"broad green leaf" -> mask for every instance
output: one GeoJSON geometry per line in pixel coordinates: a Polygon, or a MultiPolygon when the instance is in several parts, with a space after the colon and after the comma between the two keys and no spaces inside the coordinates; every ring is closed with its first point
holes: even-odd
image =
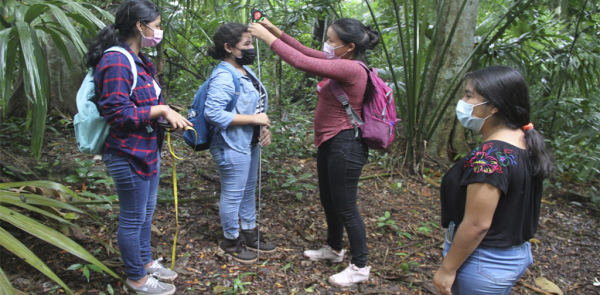
{"type": "Polygon", "coordinates": [[[73,264],[66,269],[68,271],[77,270],[83,267],[83,264],[73,264]]]}
{"type": "Polygon", "coordinates": [[[96,25],[99,29],[102,29],[106,26],[103,22],[93,15],[89,9],[85,8],[79,3],[74,1],[68,0],[62,0],[60,1],[66,4],[67,4],[70,9],[72,9],[72,11],[82,15],[87,19],[96,25]]]}
{"type": "Polygon", "coordinates": [[[36,221],[10,209],[0,206],[0,219],[12,224],[22,230],[47,242],[97,266],[114,277],[122,281],[122,279],[98,260],[81,246],[66,236],[36,221]]]}
{"type": "Polygon", "coordinates": [[[49,189],[68,194],[69,196],[79,200],[84,200],[76,194],[69,188],[59,183],[51,181],[26,181],[23,182],[0,183],[0,189],[17,188],[26,186],[30,186],[44,188],[49,189]]]}
{"type": "Polygon", "coordinates": [[[7,191],[0,191],[0,202],[5,202],[13,204],[17,204],[17,201],[25,204],[52,207],[63,209],[75,212],[82,214],[86,214],[86,212],[76,207],[64,202],[54,199],[34,194],[24,193],[19,193],[7,191]]]}
{"type": "Polygon", "coordinates": [[[79,52],[83,55],[83,51],[84,52],[88,51],[85,45],[79,36],[79,34],[73,25],[71,20],[67,16],[61,9],[53,5],[49,5],[50,9],[51,9],[52,13],[58,22],[63,26],[67,33],[66,37],[68,37],[75,45],[79,52]]]}
{"type": "Polygon", "coordinates": [[[35,19],[39,17],[40,15],[49,10],[48,6],[43,4],[35,4],[31,6],[30,6],[26,13],[24,18],[24,22],[29,23],[30,23],[35,19]]]}
{"type": "Polygon", "coordinates": [[[2,2],[2,6],[0,6],[0,17],[4,18],[4,20],[8,23],[12,23],[15,19],[15,11],[17,8],[17,2],[14,0],[3,0],[2,2]]]}
{"type": "Polygon", "coordinates": [[[0,202],[4,202],[8,204],[10,204],[41,214],[58,222],[64,224],[68,225],[71,227],[75,226],[74,225],[67,221],[65,219],[58,216],[40,208],[34,206],[28,205],[19,200],[16,200],[12,198],[6,198],[6,196],[0,196],[0,202]]]}
{"type": "Polygon", "coordinates": [[[89,269],[93,270],[99,273],[103,273],[102,269],[101,269],[98,267],[92,264],[88,265],[87,265],[89,269]]]}
{"type": "Polygon", "coordinates": [[[31,29],[27,23],[21,22],[16,22],[15,25],[17,29],[20,42],[21,56],[25,64],[23,71],[23,77],[25,81],[26,88],[32,93],[34,99],[41,95],[39,86],[41,82],[37,61],[35,55],[37,52],[34,47],[35,41],[31,29]]]}
{"type": "Polygon", "coordinates": [[[5,72],[7,60],[6,57],[8,50],[8,44],[11,31],[12,33],[12,28],[7,28],[0,31],[0,73],[4,74],[5,72]]]}
{"type": "Polygon", "coordinates": [[[90,3],[80,3],[84,6],[88,6],[93,8],[97,11],[101,13],[103,17],[107,18],[109,22],[114,23],[115,17],[114,15],[105,10],[100,8],[97,6],[90,3]]]}
{"type": "MultiPolygon", "coordinates": [[[[4,81],[3,85],[2,90],[3,97],[9,98],[12,93],[11,85],[14,75],[17,62],[17,56],[16,58],[18,43],[18,39],[16,36],[17,29],[13,29],[10,35],[13,35],[13,38],[9,37],[5,61],[6,61],[6,67],[4,73],[4,81]]],[[[3,107],[4,115],[7,115],[9,99],[3,99],[2,102],[3,107]]]]}
{"type": "MultiPolygon", "coordinates": [[[[11,87],[15,65],[15,61],[14,56],[17,50],[16,49],[17,43],[14,37],[11,41],[10,35],[15,33],[16,29],[11,28],[7,28],[0,31],[0,74],[5,78],[0,79],[1,83],[0,88],[0,93],[2,97],[9,98],[12,91],[11,87]]],[[[2,99],[2,106],[5,116],[8,109],[8,105],[9,99],[2,99]]]]}
{"type": "Polygon", "coordinates": [[[0,227],[0,245],[2,246],[32,266],[57,283],[63,287],[68,294],[74,294],[63,281],[44,263],[32,252],[24,245],[20,242],[4,229],[0,227]]]}
{"type": "Polygon", "coordinates": [[[48,34],[52,39],[54,44],[62,56],[64,61],[66,62],[70,70],[74,72],[73,62],[65,43],[60,32],[57,31],[45,26],[35,26],[35,29],[40,30],[48,34]]]}
{"type": "Polygon", "coordinates": [[[83,271],[84,276],[87,278],[87,279],[89,283],[90,273],[88,266],[86,266],[88,265],[84,266],[83,271]]]}
{"type": "Polygon", "coordinates": [[[4,290],[3,292],[8,295],[15,294],[14,292],[10,292],[14,290],[13,287],[5,273],[3,271],[1,267],[0,269],[0,290],[4,290]]]}

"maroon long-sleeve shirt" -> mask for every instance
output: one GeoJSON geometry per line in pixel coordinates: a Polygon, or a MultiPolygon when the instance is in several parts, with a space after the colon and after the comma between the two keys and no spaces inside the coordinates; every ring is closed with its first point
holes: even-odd
{"type": "Polygon", "coordinates": [[[325,78],[318,85],[317,89],[318,95],[318,102],[314,119],[314,128],[315,134],[314,143],[317,147],[343,130],[353,128],[347,113],[339,101],[333,94],[329,87],[330,79],[338,81],[347,95],[351,105],[358,115],[362,116],[362,106],[368,78],[367,71],[355,60],[344,59],[328,60],[323,52],[305,46],[284,32],[281,37],[271,44],[271,49],[285,61],[295,68],[325,78]]]}

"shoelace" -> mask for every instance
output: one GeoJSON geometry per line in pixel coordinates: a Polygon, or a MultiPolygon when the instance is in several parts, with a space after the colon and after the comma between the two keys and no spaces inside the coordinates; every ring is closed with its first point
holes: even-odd
{"type": "Polygon", "coordinates": [[[156,268],[161,269],[159,268],[164,268],[164,266],[159,262],[163,260],[163,258],[161,257],[158,259],[153,261],[152,266],[151,264],[150,268],[156,268]]]}
{"type": "Polygon", "coordinates": [[[159,283],[157,279],[156,279],[151,275],[150,274],[145,284],[152,288],[157,288],[165,289],[159,283]]]}
{"type": "Polygon", "coordinates": [[[236,252],[242,252],[242,250],[246,250],[246,245],[244,241],[240,239],[237,244],[236,247],[236,252]]]}

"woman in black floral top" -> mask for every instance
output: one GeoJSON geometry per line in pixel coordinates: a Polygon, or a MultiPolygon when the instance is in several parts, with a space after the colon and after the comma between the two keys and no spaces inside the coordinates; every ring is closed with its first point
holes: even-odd
{"type": "Polygon", "coordinates": [[[453,166],[443,177],[441,189],[442,225],[447,228],[443,263],[434,276],[434,286],[441,294],[508,294],[513,285],[533,261],[529,241],[534,235],[538,225],[543,180],[552,172],[552,162],[542,137],[530,122],[530,106],[528,88],[522,75],[517,69],[501,66],[494,66],[466,74],[465,96],[458,102],[456,111],[459,121],[467,128],[480,133],[483,137],[483,143],[453,166]]]}

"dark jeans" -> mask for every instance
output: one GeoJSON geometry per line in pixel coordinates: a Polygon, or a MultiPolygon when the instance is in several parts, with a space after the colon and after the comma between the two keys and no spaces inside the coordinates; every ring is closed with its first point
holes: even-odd
{"type": "Polygon", "coordinates": [[[131,280],[138,280],[146,276],[145,264],[152,262],[151,241],[151,234],[152,218],[156,207],[160,170],[160,155],[158,155],[158,161],[157,165],[158,175],[151,179],[145,180],[140,177],[130,164],[128,157],[114,154],[103,154],[103,160],[113,180],[119,199],[119,220],[117,234],[117,239],[119,248],[127,277],[131,280]]]}
{"type": "Polygon", "coordinates": [[[358,183],[363,166],[366,164],[368,156],[368,148],[360,138],[355,138],[353,129],[342,131],[319,146],[317,154],[317,163],[320,197],[325,213],[328,227],[328,233],[327,244],[336,251],[343,249],[343,231],[345,226],[350,243],[350,250],[352,257],[352,263],[358,267],[365,267],[367,262],[366,229],[357,205],[357,195],[358,183]]]}

